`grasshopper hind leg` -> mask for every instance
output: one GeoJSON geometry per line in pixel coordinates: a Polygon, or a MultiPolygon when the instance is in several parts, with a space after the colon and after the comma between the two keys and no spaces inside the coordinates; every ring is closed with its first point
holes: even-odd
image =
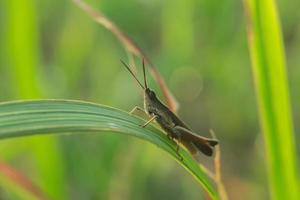
{"type": "Polygon", "coordinates": [[[179,145],[180,141],[181,140],[176,141],[174,136],[170,135],[172,134],[167,133],[167,136],[169,140],[173,141],[176,145],[176,152],[178,152],[180,147],[179,145]]]}
{"type": "Polygon", "coordinates": [[[180,155],[179,151],[180,147],[178,142],[175,141],[176,145],[176,153],[180,160],[181,161],[183,161],[183,157],[180,155]]]}
{"type": "Polygon", "coordinates": [[[179,154],[180,144],[179,146],[180,141],[181,140],[177,139],[179,141],[176,141],[174,136],[171,134],[167,133],[167,136],[169,140],[173,141],[176,145],[176,153],[180,160],[181,161],[183,161],[183,157],[179,154]]]}
{"type": "Polygon", "coordinates": [[[207,156],[212,156],[213,154],[213,147],[218,144],[218,141],[214,139],[211,139],[207,138],[197,135],[191,131],[185,128],[180,126],[176,126],[175,128],[174,126],[174,131],[178,132],[178,135],[183,137],[184,140],[182,142],[183,144],[193,155],[197,153],[198,150],[207,156]]]}

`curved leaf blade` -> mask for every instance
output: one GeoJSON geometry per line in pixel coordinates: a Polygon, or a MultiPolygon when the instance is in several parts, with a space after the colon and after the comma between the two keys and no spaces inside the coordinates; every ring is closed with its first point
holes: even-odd
{"type": "Polygon", "coordinates": [[[16,137],[45,134],[49,133],[58,134],[69,132],[78,132],[82,131],[87,132],[109,131],[122,133],[148,141],[158,146],[162,149],[167,152],[195,177],[198,182],[202,185],[211,198],[215,200],[219,199],[214,185],[201,166],[192,158],[188,152],[181,148],[178,152],[184,160],[181,161],[176,151],[176,145],[171,141],[167,137],[161,130],[151,125],[144,129],[139,125],[143,123],[142,119],[138,118],[123,111],[110,107],[81,101],[65,100],[34,100],[32,101],[21,101],[2,103],[0,105],[0,139],[12,138],[16,137]]]}

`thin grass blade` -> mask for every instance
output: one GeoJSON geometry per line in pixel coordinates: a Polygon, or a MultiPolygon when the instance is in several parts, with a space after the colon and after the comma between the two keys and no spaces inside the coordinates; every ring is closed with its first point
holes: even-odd
{"type": "Polygon", "coordinates": [[[285,57],[281,31],[275,1],[273,0],[245,0],[245,8],[247,19],[249,47],[252,61],[252,67],[256,88],[257,98],[259,109],[260,121],[264,137],[268,167],[269,182],[272,198],[277,200],[290,199],[299,199],[299,193],[297,185],[297,179],[296,154],[293,129],[288,86],[286,71],[285,57]]]}

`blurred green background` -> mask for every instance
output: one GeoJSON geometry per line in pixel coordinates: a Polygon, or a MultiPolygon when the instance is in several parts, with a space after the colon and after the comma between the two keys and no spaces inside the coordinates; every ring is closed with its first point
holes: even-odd
{"type": "MultiPolygon", "coordinates": [[[[180,104],[179,115],[199,134],[209,136],[209,129],[213,129],[221,143],[222,153],[222,172],[225,185],[231,199],[269,199],[262,137],[259,128],[256,103],[246,36],[245,24],[242,1],[237,0],[225,1],[203,0],[172,0],[162,2],[157,0],[94,0],[89,2],[93,7],[102,11],[123,30],[135,40],[157,66],[171,90],[180,104]]],[[[142,106],[142,93],[129,74],[125,71],[120,62],[120,58],[127,61],[127,55],[119,41],[108,31],[93,21],[70,1],[46,0],[0,0],[0,101],[22,99],[50,98],[79,99],[108,105],[129,111],[136,105],[142,106]]],[[[1,159],[9,163],[30,178],[38,185],[53,199],[186,199],[204,199],[203,192],[196,181],[180,166],[166,154],[156,147],[139,140],[118,134],[105,133],[91,135],[82,133],[62,136],[42,136],[1,141],[0,150],[1,159]]],[[[279,0],[278,5],[281,18],[287,57],[287,61],[295,130],[299,130],[300,106],[300,68],[296,66],[300,63],[300,11],[300,1],[296,0],[287,1],[279,0]]],[[[0,191],[0,199],[23,199],[12,193],[2,180],[0,191]]],[[[162,97],[155,81],[149,76],[151,86],[162,97]]],[[[204,165],[212,167],[211,159],[203,158],[204,165]]]]}

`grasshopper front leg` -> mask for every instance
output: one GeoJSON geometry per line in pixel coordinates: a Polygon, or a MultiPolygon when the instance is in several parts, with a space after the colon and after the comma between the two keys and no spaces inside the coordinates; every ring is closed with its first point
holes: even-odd
{"type": "MultiPolygon", "coordinates": [[[[137,111],[141,111],[148,116],[148,115],[145,110],[138,106],[136,106],[128,113],[132,114],[137,111]]],[[[143,128],[145,127],[159,116],[155,115],[153,115],[145,124],[141,125],[143,128]]]]}
{"type": "Polygon", "coordinates": [[[155,115],[153,115],[143,126],[142,124],[143,129],[145,127],[159,116],[155,115]]]}
{"type": "Polygon", "coordinates": [[[141,111],[146,114],[147,114],[145,111],[145,110],[138,106],[136,106],[128,113],[132,114],[137,111],[141,111]]]}

